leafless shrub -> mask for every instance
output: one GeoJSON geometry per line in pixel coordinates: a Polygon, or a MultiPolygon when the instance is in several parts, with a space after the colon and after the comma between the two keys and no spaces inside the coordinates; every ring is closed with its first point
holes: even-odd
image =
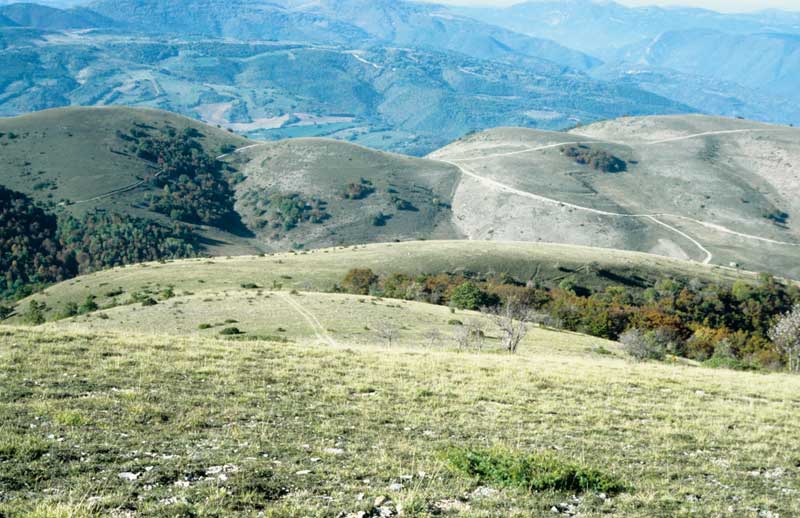
{"type": "Polygon", "coordinates": [[[769,336],[775,345],[779,352],[786,356],[788,363],[789,370],[792,372],[800,372],[800,304],[798,304],[788,313],[782,316],[769,332],[769,336]]]}
{"type": "Polygon", "coordinates": [[[512,353],[516,353],[521,342],[526,336],[528,331],[527,324],[530,318],[530,311],[528,307],[517,300],[511,299],[502,306],[494,308],[489,311],[496,325],[500,331],[503,348],[512,353]]]}
{"type": "Polygon", "coordinates": [[[377,336],[387,344],[387,347],[391,347],[393,343],[397,338],[399,334],[399,330],[394,325],[387,321],[382,321],[377,323],[374,327],[375,332],[377,336]]]}
{"type": "Polygon", "coordinates": [[[437,329],[432,329],[425,332],[423,336],[426,340],[427,344],[430,348],[434,348],[440,344],[442,340],[442,333],[437,329]]]}

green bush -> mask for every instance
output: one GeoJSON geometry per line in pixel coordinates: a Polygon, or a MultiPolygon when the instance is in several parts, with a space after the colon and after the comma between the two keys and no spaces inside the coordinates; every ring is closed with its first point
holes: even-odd
{"type": "Polygon", "coordinates": [[[486,292],[482,291],[478,286],[473,283],[468,281],[455,288],[451,296],[451,305],[457,309],[468,310],[477,310],[487,304],[488,298],[486,292]]]}
{"type": "Polygon", "coordinates": [[[99,307],[95,301],[96,296],[92,295],[88,295],[85,300],[77,309],[79,314],[83,315],[84,314],[91,313],[99,309],[99,307]]]}
{"type": "Polygon", "coordinates": [[[621,334],[620,341],[624,350],[633,358],[640,361],[651,360],[663,360],[670,348],[671,340],[668,334],[662,330],[648,331],[644,331],[637,329],[632,329],[621,334]]]}
{"type": "Polygon", "coordinates": [[[46,307],[46,303],[39,303],[33,299],[29,304],[27,313],[25,315],[25,321],[30,324],[34,325],[38,325],[43,324],[46,320],[44,314],[46,307]]]}
{"type": "Polygon", "coordinates": [[[599,470],[564,461],[551,454],[545,453],[522,454],[498,449],[484,449],[452,448],[445,453],[445,458],[452,470],[476,479],[481,483],[491,484],[502,487],[515,487],[530,491],[543,491],[582,492],[592,491],[613,494],[624,491],[626,487],[620,480],[599,470]]]}
{"type": "Polygon", "coordinates": [[[244,334],[242,331],[235,327],[229,327],[222,329],[219,334],[225,336],[232,336],[244,334]]]}

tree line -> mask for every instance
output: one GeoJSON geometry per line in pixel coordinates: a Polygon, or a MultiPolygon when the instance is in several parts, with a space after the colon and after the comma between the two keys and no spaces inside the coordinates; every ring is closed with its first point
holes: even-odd
{"type": "Polygon", "coordinates": [[[787,366],[800,369],[800,357],[794,353],[791,337],[800,337],[800,290],[763,273],[755,282],[720,283],[664,278],[645,288],[635,289],[620,284],[593,290],[574,285],[568,281],[552,286],[521,282],[508,276],[486,276],[448,273],[417,275],[395,273],[379,276],[369,269],[356,268],[348,272],[337,287],[343,292],[419,301],[450,306],[457,309],[478,310],[489,308],[491,313],[521,314],[520,307],[525,308],[525,319],[548,326],[630,344],[632,350],[638,348],[644,351],[642,356],[670,354],[736,368],[780,368],[787,366]]]}

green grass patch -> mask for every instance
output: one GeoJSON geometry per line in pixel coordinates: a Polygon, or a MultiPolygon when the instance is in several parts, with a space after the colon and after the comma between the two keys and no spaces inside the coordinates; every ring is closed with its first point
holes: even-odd
{"type": "Polygon", "coordinates": [[[533,453],[527,454],[499,449],[486,449],[452,448],[445,453],[446,460],[454,471],[477,479],[482,483],[504,487],[515,487],[530,491],[594,492],[616,494],[626,490],[626,485],[614,476],[593,468],[586,467],[560,459],[552,454],[544,453],[533,453]]]}

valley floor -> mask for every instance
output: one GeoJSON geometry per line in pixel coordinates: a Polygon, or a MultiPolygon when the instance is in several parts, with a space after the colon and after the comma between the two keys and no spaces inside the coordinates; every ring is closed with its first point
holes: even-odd
{"type": "Polygon", "coordinates": [[[590,346],[568,334],[553,333],[551,342],[530,345],[518,355],[467,353],[417,347],[324,346],[225,341],[213,338],[0,327],[0,515],[5,516],[471,516],[554,516],[553,508],[580,516],[800,516],[800,445],[797,441],[800,378],[706,369],[686,365],[632,364],[613,350],[590,346]],[[471,479],[450,469],[444,453],[454,447],[496,447],[512,453],[543,452],[612,474],[628,487],[620,494],[533,492],[471,479]]]}

